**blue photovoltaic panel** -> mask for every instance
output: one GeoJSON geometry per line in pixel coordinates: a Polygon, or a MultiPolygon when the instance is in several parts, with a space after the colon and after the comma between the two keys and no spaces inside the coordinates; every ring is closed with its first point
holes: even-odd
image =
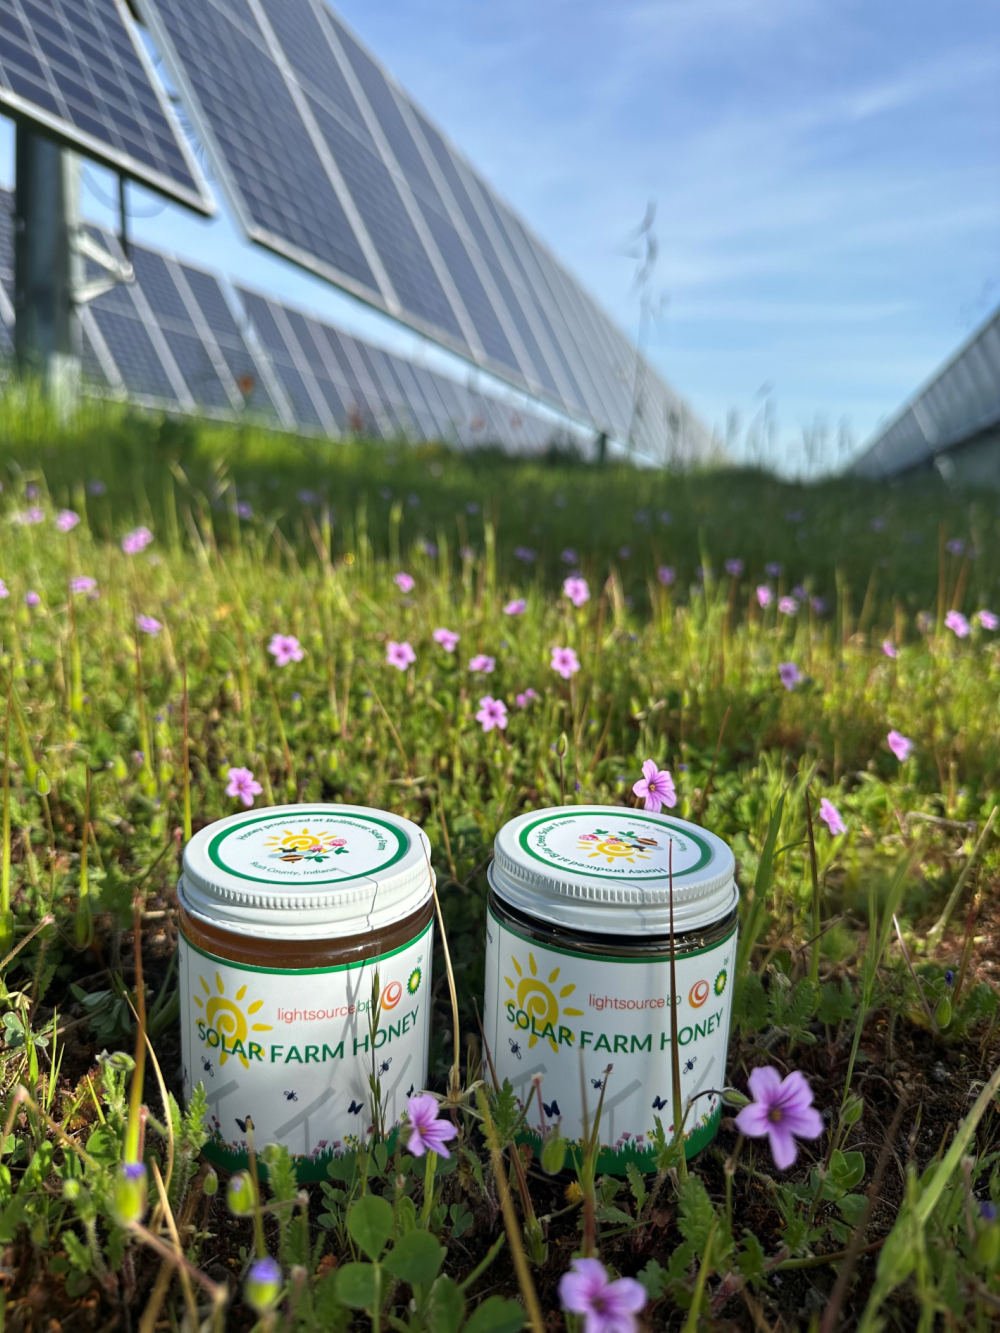
{"type": "MultiPolygon", "coordinates": [[[[634,350],[606,316],[497,198],[339,20],[324,0],[136,0],[248,234],[518,386],[623,439],[630,429],[634,350]]],[[[708,445],[708,433],[648,367],[645,451],[656,453],[668,405],[677,405],[694,454],[708,445]]]]}
{"type": "Polygon", "coordinates": [[[214,275],[183,265],[182,273],[227,366],[248,408],[257,414],[270,415],[274,413],[274,406],[260,373],[260,369],[246,343],[241,330],[214,275]]]}
{"type": "Polygon", "coordinates": [[[138,37],[118,0],[0,0],[0,107],[84,153],[203,213],[213,212],[212,200],[162,89],[158,85],[138,37]]]}

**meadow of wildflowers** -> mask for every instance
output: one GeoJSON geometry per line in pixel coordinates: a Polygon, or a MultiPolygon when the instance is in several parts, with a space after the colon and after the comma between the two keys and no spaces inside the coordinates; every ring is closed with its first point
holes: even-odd
{"type": "Polygon", "coordinates": [[[0,432],[0,677],[3,699],[3,1151],[0,1226],[8,1318],[121,1326],[125,1307],[138,1327],[385,1328],[476,1333],[566,1327],[604,1333],[651,1328],[858,1328],[987,1326],[1000,1302],[1000,1175],[996,1167],[998,858],[991,827],[1000,784],[997,504],[921,479],[891,490],[836,481],[807,490],[755,476],[685,475],[445,456],[441,451],[299,442],[138,420],[110,408],[69,428],[27,412],[0,432]],[[299,1194],[288,1153],[260,1143],[262,1172],[238,1173],[224,1187],[199,1159],[206,1102],[177,1106],[176,880],[179,848],[190,831],[235,810],[299,800],[345,801],[396,810],[423,825],[431,842],[455,986],[455,1008],[438,952],[431,1090],[417,1090],[399,1145],[373,1144],[336,1161],[329,1183],[299,1194]],[[576,802],[639,805],[702,822],[734,845],[744,896],[729,1069],[715,1074],[729,1109],[716,1145],[691,1162],[661,1133],[656,1176],[598,1177],[586,1144],[570,1153],[554,1120],[537,1157],[514,1146],[521,1116],[510,1090],[491,1086],[474,1008],[483,990],[486,867],[497,828],[524,808],[576,802]]]}

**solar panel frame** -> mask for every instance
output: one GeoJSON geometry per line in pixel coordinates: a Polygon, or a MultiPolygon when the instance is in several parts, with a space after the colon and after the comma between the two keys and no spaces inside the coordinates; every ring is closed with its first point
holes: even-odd
{"type": "Polygon", "coordinates": [[[213,216],[217,208],[211,191],[123,0],[0,0],[0,16],[5,30],[0,36],[0,111],[26,123],[47,136],[204,215],[213,216]]]}

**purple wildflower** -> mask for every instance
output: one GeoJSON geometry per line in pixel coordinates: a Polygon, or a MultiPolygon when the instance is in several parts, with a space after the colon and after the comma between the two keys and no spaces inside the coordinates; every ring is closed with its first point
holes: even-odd
{"type": "Polygon", "coordinates": [[[90,593],[97,589],[97,581],[93,577],[86,575],[80,575],[72,578],[69,583],[70,591],[75,594],[90,593]]]}
{"type": "Polygon", "coordinates": [[[238,798],[247,809],[254,804],[254,797],[261,794],[263,789],[260,783],[255,780],[253,772],[249,768],[243,767],[230,767],[227,772],[228,782],[226,793],[229,797],[238,798]]]}
{"type": "Polygon", "coordinates": [[[45,513],[41,508],[35,506],[14,515],[14,521],[20,525],[25,526],[29,526],[38,524],[44,521],[45,513]]]}
{"type": "Polygon", "coordinates": [[[416,661],[416,653],[408,641],[397,642],[389,640],[386,647],[386,663],[404,672],[408,667],[416,661]]]}
{"type": "Polygon", "coordinates": [[[102,496],[106,493],[107,489],[106,483],[98,479],[94,479],[87,484],[87,491],[93,497],[98,497],[102,496]]]}
{"type": "Polygon", "coordinates": [[[67,533],[73,529],[80,521],[80,515],[72,510],[65,509],[58,512],[55,520],[55,524],[58,530],[62,532],[67,533]]]}
{"type": "Polygon", "coordinates": [[[245,520],[250,520],[253,516],[253,507],[248,501],[240,501],[237,505],[237,514],[240,519],[245,520]]]}
{"type": "Polygon", "coordinates": [[[561,553],[561,557],[562,562],[573,566],[579,562],[579,556],[577,551],[571,547],[566,547],[561,553]]]}
{"type": "Polygon", "coordinates": [[[480,707],[476,715],[476,719],[481,725],[484,732],[489,732],[495,727],[501,730],[506,728],[508,720],[507,708],[503,700],[496,699],[488,695],[482,697],[479,701],[480,707]]]}
{"type": "Polygon", "coordinates": [[[658,580],[661,585],[668,587],[674,585],[676,578],[676,572],[674,568],[668,565],[659,566],[657,573],[658,580]]]}
{"type": "Polygon", "coordinates": [[[407,1151],[414,1156],[421,1156],[428,1150],[446,1158],[451,1156],[444,1144],[457,1135],[457,1129],[451,1120],[438,1118],[439,1104],[432,1094],[422,1094],[408,1099],[407,1118],[408,1129],[406,1141],[407,1151]]]}
{"type": "Polygon", "coordinates": [[[297,494],[297,498],[300,503],[305,506],[311,506],[320,503],[321,497],[315,492],[310,489],[304,488],[298,490],[297,494]]]}
{"type": "Polygon", "coordinates": [[[996,1221],[998,1217],[998,1210],[992,1201],[981,1201],[979,1208],[980,1216],[986,1223],[992,1223],[996,1221]]]}
{"type": "Polygon", "coordinates": [[[529,687],[523,692],[516,694],[515,701],[518,707],[525,708],[529,705],[531,701],[539,697],[539,696],[533,688],[529,687]]]}
{"type": "Polygon", "coordinates": [[[446,628],[438,628],[433,631],[432,638],[448,653],[453,653],[460,639],[460,635],[458,633],[446,628]]]}
{"type": "Polygon", "coordinates": [[[618,553],[620,559],[627,560],[631,557],[631,547],[627,545],[624,545],[619,548],[618,553]]]}
{"type": "Polygon", "coordinates": [[[731,558],[726,561],[724,566],[727,573],[734,578],[739,578],[742,574],[745,568],[744,561],[739,558],[731,558]]]}
{"type": "Polygon", "coordinates": [[[516,559],[524,563],[533,563],[536,557],[536,553],[534,549],[524,546],[519,545],[514,547],[513,554],[516,559]]]}
{"type": "Polygon", "coordinates": [[[828,799],[823,797],[820,804],[819,818],[826,823],[831,835],[836,836],[846,833],[847,829],[843,819],[837,807],[828,799]]]}
{"type": "Polygon", "coordinates": [[[788,616],[792,616],[796,615],[799,609],[799,602],[794,596],[783,596],[778,603],[778,609],[781,614],[788,616]]]}
{"type": "Polygon", "coordinates": [[[658,814],[664,805],[668,808],[673,808],[676,804],[676,792],[672,777],[668,770],[659,770],[655,760],[649,759],[642,764],[643,777],[634,784],[632,789],[635,795],[644,799],[644,809],[658,814]]]}
{"type": "Polygon", "coordinates": [[[0,600],[8,598],[10,596],[10,592],[6,584],[3,579],[0,579],[0,600]]]}
{"type": "Polygon", "coordinates": [[[977,614],[976,618],[981,627],[989,631],[994,631],[1000,628],[1000,617],[991,611],[982,608],[977,614]]]}
{"type": "Polygon", "coordinates": [[[304,650],[296,636],[275,633],[269,642],[267,651],[273,656],[278,667],[283,667],[292,662],[298,662],[304,659],[304,650]]]}
{"type": "Polygon", "coordinates": [[[126,534],[121,543],[121,550],[128,555],[135,555],[143,551],[153,540],[153,535],[147,527],[141,526],[126,534]]]}
{"type": "Polygon", "coordinates": [[[813,1095],[808,1082],[800,1071],[793,1071],[783,1079],[775,1068],[758,1066],[749,1075],[749,1089],[754,1100],[735,1117],[738,1130],[748,1137],[768,1137],[773,1158],[778,1170],[786,1170],[794,1164],[798,1154],[795,1138],[817,1139],[823,1131],[822,1117],[813,1106],[813,1095]]]}
{"type": "Polygon", "coordinates": [[[551,648],[551,667],[564,679],[568,680],[574,674],[580,670],[580,663],[576,653],[571,647],[557,647],[551,648]]]}
{"type": "Polygon", "coordinates": [[[583,1327],[584,1333],[636,1333],[638,1326],[636,1317],[647,1304],[648,1294],[641,1282],[632,1278],[610,1280],[602,1263],[597,1258],[579,1258],[573,1260],[571,1270],[562,1277],[559,1284],[559,1295],[562,1306],[567,1311],[584,1316],[583,1327]]]}
{"type": "Polygon", "coordinates": [[[802,681],[802,675],[796,663],[792,662],[785,662],[780,664],[778,669],[780,679],[782,684],[787,690],[791,691],[802,681]]]}
{"type": "Polygon", "coordinates": [[[526,610],[527,604],[526,599],[522,598],[516,598],[507,603],[503,608],[503,614],[510,616],[515,616],[523,614],[526,610]]]}
{"type": "Polygon", "coordinates": [[[965,549],[965,544],[962,539],[956,538],[949,540],[946,544],[946,548],[948,552],[955,556],[961,556],[965,549]]]}
{"type": "Polygon", "coordinates": [[[31,608],[37,607],[41,601],[40,595],[35,590],[28,590],[25,594],[24,601],[27,606],[31,608]]]}
{"type": "Polygon", "coordinates": [[[759,606],[763,609],[770,605],[773,599],[773,594],[771,588],[765,584],[757,585],[756,591],[756,595],[759,606]]]}
{"type": "Polygon", "coordinates": [[[394,575],[393,581],[403,594],[407,594],[412,591],[415,585],[415,579],[408,573],[401,571],[394,575]]]}
{"type": "Polygon", "coordinates": [[[958,638],[962,639],[968,636],[970,632],[970,627],[968,619],[961,613],[957,610],[953,609],[947,612],[944,621],[945,626],[955,634],[958,638]]]}
{"type": "Polygon", "coordinates": [[[494,658],[485,654],[477,654],[469,661],[468,668],[473,673],[491,674],[494,671],[496,663],[494,658]]]}
{"type": "Polygon", "coordinates": [[[159,634],[163,627],[161,622],[154,617],[143,614],[137,614],[136,619],[137,627],[143,632],[151,636],[159,634]]]}
{"type": "Polygon", "coordinates": [[[899,762],[904,762],[910,754],[913,746],[913,741],[894,729],[887,734],[887,744],[899,762]]]}
{"type": "Polygon", "coordinates": [[[263,1315],[272,1310],[280,1297],[282,1285],[282,1271],[276,1260],[269,1255],[257,1259],[250,1265],[244,1284],[244,1298],[256,1313],[263,1315]]]}
{"type": "Polygon", "coordinates": [[[888,638],[883,641],[882,648],[883,654],[891,659],[895,659],[898,655],[898,650],[893,640],[888,638]]]}
{"type": "Polygon", "coordinates": [[[810,602],[813,612],[818,616],[825,616],[828,610],[828,604],[825,599],[819,596],[813,596],[810,602]]]}
{"type": "Polygon", "coordinates": [[[776,579],[780,576],[783,571],[783,565],[779,562],[770,562],[765,565],[765,572],[769,578],[776,579]]]}
{"type": "Polygon", "coordinates": [[[581,577],[572,576],[565,579],[563,586],[563,594],[569,598],[575,607],[580,608],[590,599],[590,592],[586,580],[581,577]]]}

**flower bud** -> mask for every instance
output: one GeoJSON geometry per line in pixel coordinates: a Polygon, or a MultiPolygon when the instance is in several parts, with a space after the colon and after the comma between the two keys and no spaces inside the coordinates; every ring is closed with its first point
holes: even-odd
{"type": "Polygon", "coordinates": [[[950,1025],[952,1017],[952,1004],[949,996],[945,994],[941,998],[937,1004],[934,1017],[937,1025],[940,1029],[945,1029],[950,1025]]]}
{"type": "Polygon", "coordinates": [[[219,1179],[217,1174],[214,1169],[210,1169],[204,1179],[202,1187],[203,1192],[206,1197],[212,1197],[217,1193],[219,1185],[219,1179]]]}
{"type": "Polygon", "coordinates": [[[1000,1259],[1000,1226],[993,1220],[980,1230],[976,1240],[976,1255],[981,1265],[990,1273],[995,1273],[1000,1259]]]}
{"type": "Polygon", "coordinates": [[[244,1284],[244,1299],[261,1316],[274,1307],[280,1295],[282,1283],[282,1274],[278,1263],[269,1255],[255,1261],[251,1265],[244,1284]]]}
{"type": "Polygon", "coordinates": [[[234,1174],[230,1179],[227,1191],[227,1201],[230,1211],[236,1216],[248,1216],[254,1211],[255,1201],[252,1179],[247,1171],[241,1171],[234,1174]]]}
{"type": "Polygon", "coordinates": [[[541,1164],[544,1171],[551,1176],[557,1174],[564,1169],[567,1150],[567,1144],[556,1127],[547,1136],[544,1142],[541,1153],[541,1164]]]}
{"type": "Polygon", "coordinates": [[[64,1180],[62,1186],[62,1192],[63,1198],[70,1202],[75,1201],[79,1196],[81,1192],[81,1182],[75,1178],[71,1177],[64,1180]]]}
{"type": "Polygon", "coordinates": [[[141,1221],[147,1210],[147,1175],[145,1165],[139,1162],[129,1162],[120,1166],[116,1175],[113,1195],[112,1210],[116,1221],[122,1226],[141,1221]]]}

